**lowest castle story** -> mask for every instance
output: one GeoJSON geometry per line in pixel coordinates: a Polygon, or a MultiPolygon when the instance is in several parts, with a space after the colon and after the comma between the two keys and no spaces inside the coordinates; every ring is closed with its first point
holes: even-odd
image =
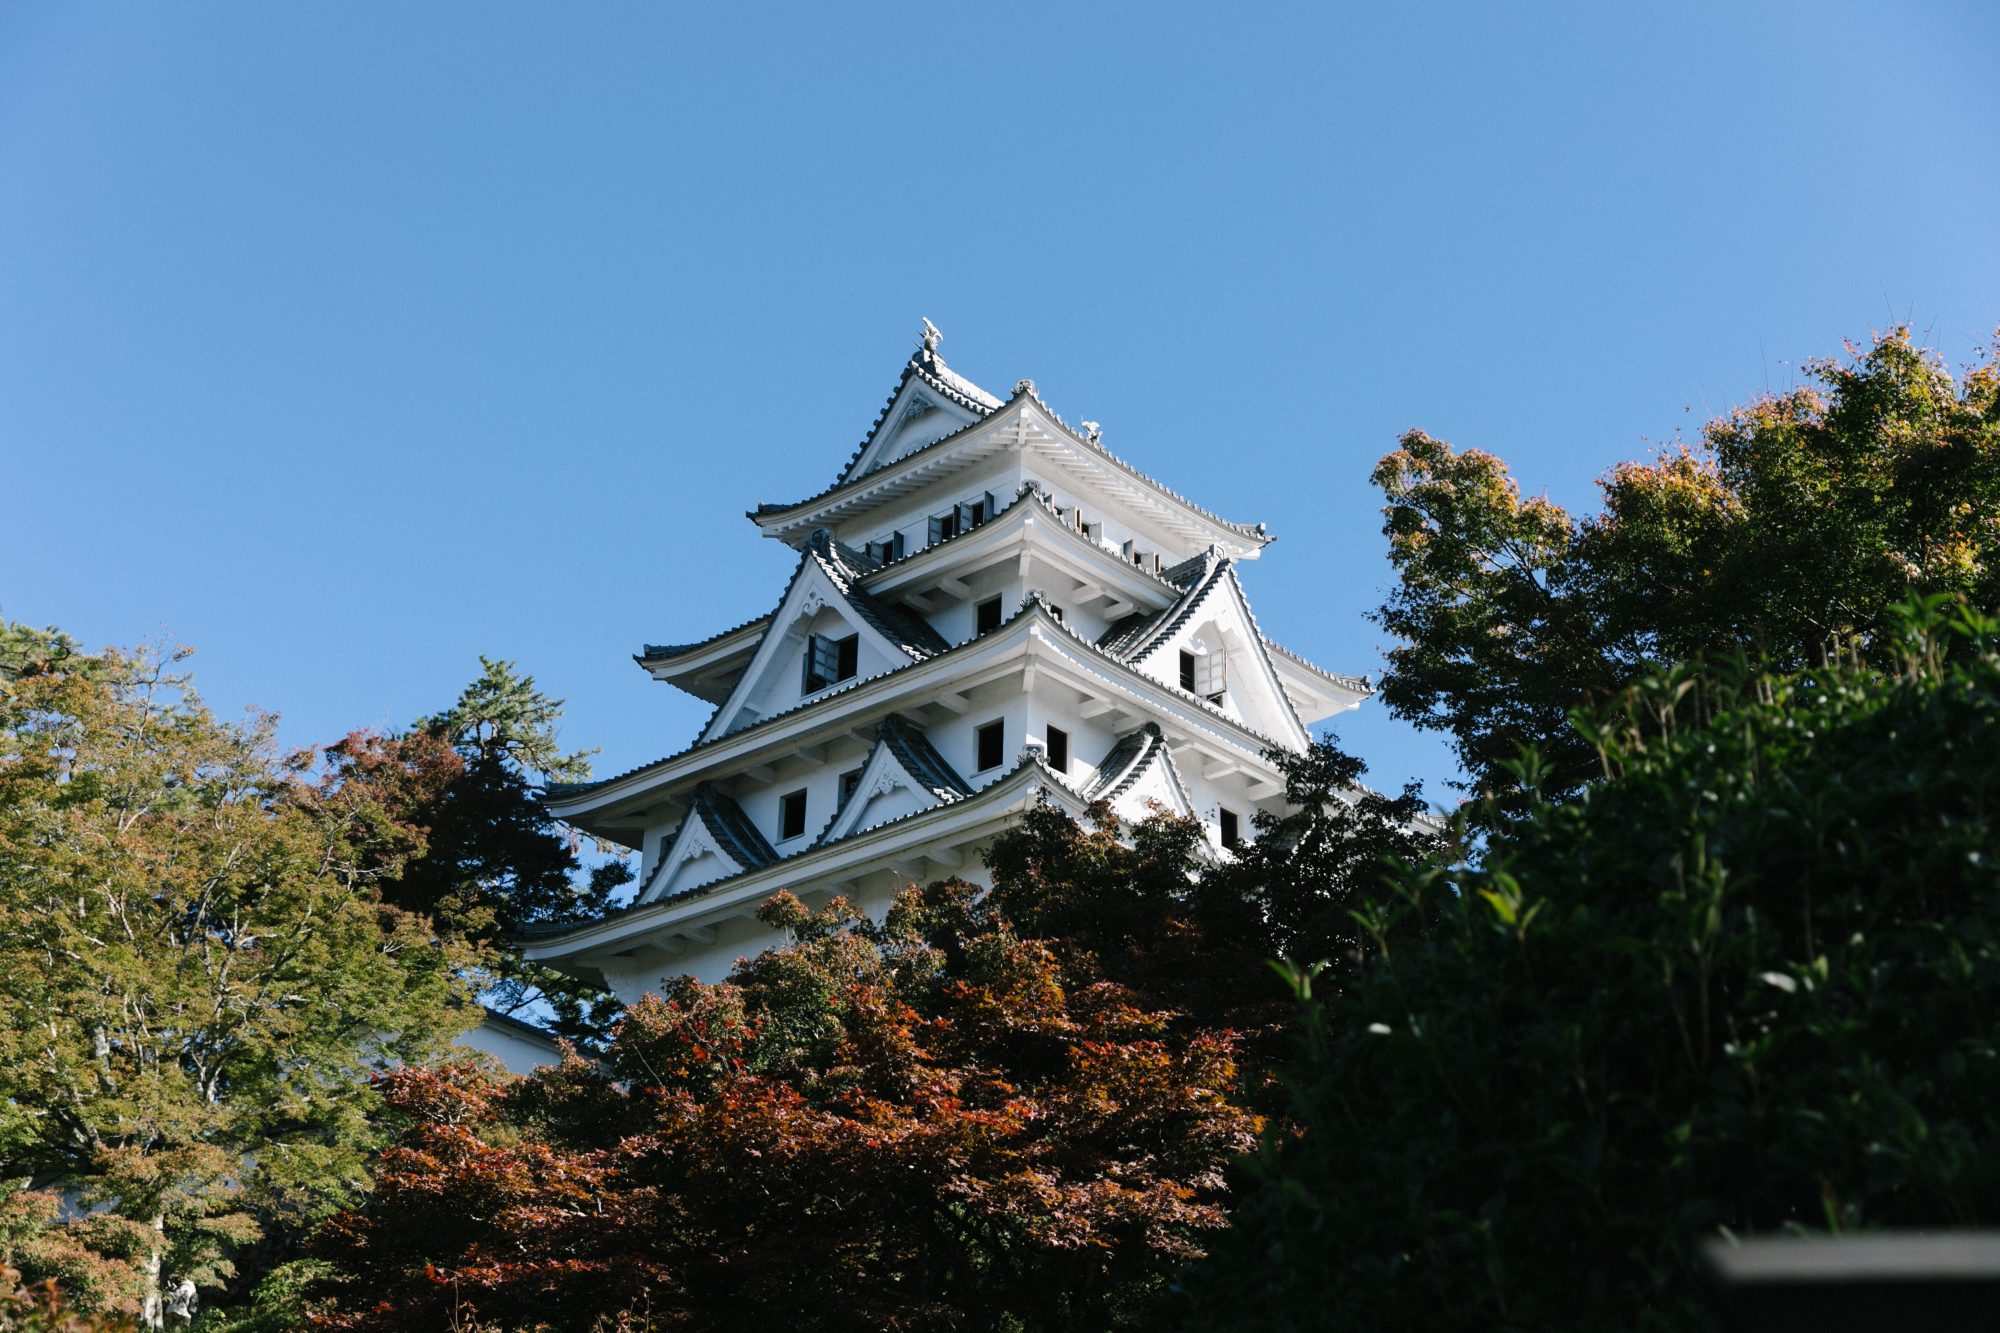
{"type": "Polygon", "coordinates": [[[1282,784],[1265,751],[1307,747],[1309,724],[1358,705],[1366,682],[1314,666],[1261,634],[1236,572],[1271,540],[1262,526],[1224,521],[1105,450],[1092,423],[1068,426],[1022,379],[1004,401],[947,368],[929,322],[870,434],[829,488],[796,504],[762,505],[750,516],[764,534],[798,550],[798,565],[774,611],[695,643],[647,647],[637,660],[650,675],[715,705],[713,716],[688,748],[608,780],[551,787],[546,800],[564,820],[642,853],[637,893],[631,904],[602,919],[526,940],[528,957],[602,982],[629,1003],[673,974],[720,980],[738,958],[777,941],[754,915],[772,893],[789,889],[813,904],[840,893],[876,916],[906,884],[951,875],[981,881],[983,847],[1038,800],[1079,815],[1100,800],[1129,822],[1160,808],[1199,821],[1217,858],[1253,835],[1253,814],[1282,807],[1282,784]]]}

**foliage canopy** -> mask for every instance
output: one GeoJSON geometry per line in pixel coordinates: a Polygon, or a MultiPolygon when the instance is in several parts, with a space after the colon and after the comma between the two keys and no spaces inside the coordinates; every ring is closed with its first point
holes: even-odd
{"type": "Polygon", "coordinates": [[[277,754],[266,718],[241,727],[216,722],[169,660],[145,654],[86,656],[43,634],[0,683],[0,1160],[14,1184],[0,1203],[9,1254],[30,1278],[61,1277],[77,1300],[130,1311],[157,1325],[168,1285],[220,1286],[232,1273],[231,1253],[271,1228],[294,1229],[354,1195],[375,1139],[367,1076],[386,1062],[432,1060],[473,1015],[459,975],[468,957],[434,937],[423,919],[381,903],[378,884],[421,846],[421,836],[355,786],[311,771],[308,756],[277,754]]]}
{"type": "Polygon", "coordinates": [[[1990,1018],[2000,1000],[2000,740],[2000,623],[1933,602],[1918,608],[1918,628],[1881,625],[1868,663],[1853,653],[1800,673],[1677,670],[1641,683],[1580,733],[1603,774],[1581,797],[1558,802],[1534,791],[1532,765],[1516,770],[1529,800],[1488,842],[1478,864],[1405,877],[1401,911],[1427,929],[1375,947],[1368,965],[1307,1006],[1305,1056],[1290,1078],[1301,1136],[1267,1140],[1256,1169],[1263,1183],[1194,1278],[1203,1329],[1686,1327],[1700,1320],[1692,1247],[1702,1234],[1820,1228],[1964,1226],[2000,1222],[2000,1051],[1990,1018]]]}
{"type": "Polygon", "coordinates": [[[1602,480],[1603,513],[1580,521],[1544,497],[1524,498],[1501,460],[1412,431],[1375,469],[1397,583],[1374,618],[1404,642],[1391,650],[1380,696],[1393,712],[1419,726],[1447,731],[1476,789],[1504,790],[1523,747],[1539,752],[1545,793],[1571,792],[1596,772],[1595,755],[1566,723],[1573,708],[1612,703],[1626,684],[1669,664],[1745,652],[1781,670],[1821,664],[1880,637],[1893,607],[1908,594],[1955,594],[1978,606],[2000,606],[2000,363],[1990,360],[1958,380],[1898,328],[1846,362],[1812,362],[1807,386],[1765,398],[1707,426],[1699,447],[1678,447],[1650,463],[1623,463],[1602,480]]]}

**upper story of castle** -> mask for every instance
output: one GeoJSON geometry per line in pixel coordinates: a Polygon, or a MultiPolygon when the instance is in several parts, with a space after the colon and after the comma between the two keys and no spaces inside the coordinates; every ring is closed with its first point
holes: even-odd
{"type": "Polygon", "coordinates": [[[1155,575],[1212,547],[1230,560],[1254,559],[1271,539],[1262,525],[1223,520],[1106,450],[1094,421],[1073,428],[1038,396],[1032,380],[1019,380],[1004,400],[949,369],[938,350],[940,333],[925,320],[925,332],[881,414],[831,486],[806,499],[784,504],[761,504],[748,515],[765,534],[802,550],[816,529],[883,562],[907,556],[980,524],[1026,488],[1040,495],[1089,541],[1155,575]]]}
{"type": "Polygon", "coordinates": [[[1073,429],[1022,380],[1004,401],[946,367],[930,323],[875,423],[831,486],[803,502],[760,506],[749,515],[761,530],[799,551],[792,577],[769,613],[696,642],[647,646],[636,659],[648,673],[715,706],[690,747],[618,778],[551,792],[560,813],[596,833],[636,845],[687,816],[696,783],[719,784],[755,823],[784,831],[787,784],[825,782],[830,795],[808,795],[808,810],[842,808],[859,770],[852,750],[876,745],[882,725],[900,716],[972,790],[995,777],[989,749],[1010,758],[1027,745],[1046,755],[1053,726],[1067,752],[1058,776],[1087,791],[1122,742],[1149,724],[1184,763],[1231,775],[1264,800],[1274,789],[1264,754],[1273,747],[1304,749],[1311,723],[1354,706],[1368,691],[1364,681],[1324,670],[1270,641],[1257,625],[1236,570],[1271,541],[1262,526],[1223,520],[1105,450],[1094,422],[1073,429]],[[989,717],[1009,710],[997,738],[989,717]]]}

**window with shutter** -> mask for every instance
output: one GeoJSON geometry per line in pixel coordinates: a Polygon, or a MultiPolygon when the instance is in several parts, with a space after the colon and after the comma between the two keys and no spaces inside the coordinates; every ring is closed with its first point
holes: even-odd
{"type": "Polygon", "coordinates": [[[858,636],[851,635],[840,639],[812,633],[808,638],[804,666],[803,693],[810,694],[856,675],[858,670],[858,636]]]}
{"type": "Polygon", "coordinates": [[[1183,649],[1179,654],[1179,682],[1181,688],[1193,693],[1196,685],[1196,655],[1189,651],[1183,649]]]}
{"type": "Polygon", "coordinates": [[[838,669],[838,649],[833,639],[824,635],[810,634],[806,645],[802,688],[804,693],[810,694],[823,689],[835,681],[838,669]]]}
{"type": "Polygon", "coordinates": [[[1221,651],[1212,651],[1195,655],[1194,685],[1193,692],[1212,702],[1219,702],[1227,690],[1226,657],[1221,651]]]}

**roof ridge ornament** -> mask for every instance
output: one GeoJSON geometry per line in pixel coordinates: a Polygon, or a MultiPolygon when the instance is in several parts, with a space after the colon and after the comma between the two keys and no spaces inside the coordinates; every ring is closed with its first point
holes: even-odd
{"type": "Polygon", "coordinates": [[[923,330],[919,341],[925,355],[934,359],[937,357],[937,350],[943,336],[940,329],[925,317],[921,319],[923,330]]]}
{"type": "Polygon", "coordinates": [[[1088,441],[1093,444],[1101,444],[1102,428],[1100,423],[1090,420],[1084,420],[1079,423],[1084,429],[1088,441]]]}

